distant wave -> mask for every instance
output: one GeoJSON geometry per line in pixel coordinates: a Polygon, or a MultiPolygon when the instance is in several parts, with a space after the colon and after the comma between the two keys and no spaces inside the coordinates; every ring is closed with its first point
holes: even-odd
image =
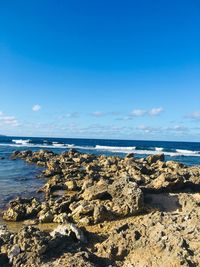
{"type": "Polygon", "coordinates": [[[200,154],[200,152],[198,151],[187,150],[181,149],[176,149],[176,152],[182,154],[200,154]]]}
{"type": "Polygon", "coordinates": [[[52,142],[53,146],[53,147],[62,148],[73,148],[76,146],[73,144],[65,144],[56,142],[52,142]]]}
{"type": "Polygon", "coordinates": [[[138,147],[133,146],[129,147],[121,146],[105,146],[101,145],[91,146],[85,146],[55,142],[50,142],[45,140],[41,143],[35,143],[30,141],[32,140],[28,139],[14,139],[13,138],[12,143],[0,143],[0,146],[4,146],[29,148],[37,148],[46,149],[44,148],[51,149],[68,149],[73,148],[82,150],[97,151],[107,152],[116,153],[122,153],[126,154],[129,153],[133,153],[141,155],[152,155],[157,154],[162,152],[163,153],[168,156],[174,157],[185,156],[191,156],[196,157],[196,156],[200,157],[200,152],[198,151],[187,150],[181,149],[176,149],[169,151],[165,151],[163,147],[150,147],[145,149],[138,147]]]}
{"type": "Polygon", "coordinates": [[[65,145],[62,143],[56,142],[52,142],[53,147],[64,148],[65,148],[65,145]]]}
{"type": "Polygon", "coordinates": [[[76,146],[73,144],[67,144],[65,145],[69,148],[74,148],[76,146]]]}
{"type": "Polygon", "coordinates": [[[127,153],[125,152],[130,152],[135,151],[136,147],[126,147],[110,146],[105,146],[97,145],[96,144],[95,149],[100,150],[104,150],[113,151],[118,152],[116,151],[127,153]]]}
{"type": "MultiPolygon", "coordinates": [[[[181,150],[173,151],[164,151],[164,148],[160,147],[155,147],[155,150],[151,149],[149,151],[148,147],[147,149],[139,149],[139,147],[127,147],[109,146],[105,146],[97,145],[93,148],[91,148],[89,149],[105,151],[116,153],[125,153],[125,154],[129,153],[133,153],[141,155],[152,155],[157,154],[161,152],[167,156],[175,157],[178,156],[200,156],[200,152],[196,151],[181,150]]],[[[75,146],[75,148],[88,149],[90,148],[78,147],[75,146]]]]}
{"type": "Polygon", "coordinates": [[[27,144],[32,140],[28,139],[24,140],[22,139],[14,139],[11,141],[17,144],[20,144],[25,145],[27,144]]]}
{"type": "Polygon", "coordinates": [[[155,150],[158,151],[163,151],[165,149],[161,147],[155,147],[155,150]]]}

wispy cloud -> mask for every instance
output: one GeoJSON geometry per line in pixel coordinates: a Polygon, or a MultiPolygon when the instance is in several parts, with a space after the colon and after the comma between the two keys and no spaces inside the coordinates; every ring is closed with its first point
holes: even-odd
{"type": "Polygon", "coordinates": [[[95,117],[101,117],[107,115],[107,113],[100,111],[96,111],[89,114],[95,117]]]}
{"type": "Polygon", "coordinates": [[[189,128],[183,125],[178,125],[167,127],[153,127],[144,125],[140,125],[136,127],[137,130],[147,133],[158,133],[175,132],[179,133],[188,132],[189,130],[189,128]]]}
{"type": "Polygon", "coordinates": [[[189,128],[183,125],[176,125],[172,127],[167,127],[163,128],[167,131],[178,132],[184,132],[189,131],[189,128]]]}
{"type": "Polygon", "coordinates": [[[76,118],[80,117],[80,113],[76,112],[68,112],[70,113],[65,113],[61,115],[58,116],[58,119],[75,118],[76,118]]]}
{"type": "Polygon", "coordinates": [[[77,112],[69,112],[71,113],[67,113],[66,116],[68,118],[77,118],[81,115],[77,112]]]}
{"type": "Polygon", "coordinates": [[[130,114],[131,116],[136,117],[140,117],[145,115],[152,116],[156,116],[160,114],[160,113],[164,111],[165,110],[161,107],[156,108],[158,107],[154,108],[153,108],[149,110],[139,109],[134,109],[130,114]]]}
{"type": "Polygon", "coordinates": [[[159,130],[160,132],[160,129],[155,128],[148,126],[144,125],[140,125],[135,128],[138,130],[146,133],[155,132],[159,130]]]}
{"type": "Polygon", "coordinates": [[[125,120],[123,121],[131,120],[136,117],[141,117],[148,116],[152,117],[160,115],[164,110],[162,107],[156,107],[149,110],[145,109],[135,109],[133,110],[128,114],[127,115],[116,118],[116,120],[125,120]]]}
{"type": "Polygon", "coordinates": [[[147,112],[146,110],[140,109],[134,109],[130,114],[131,116],[138,117],[144,116],[147,112]]]}
{"type": "Polygon", "coordinates": [[[33,105],[32,110],[32,111],[36,112],[40,111],[42,107],[40,106],[42,105],[37,104],[33,105]]]}
{"type": "Polygon", "coordinates": [[[149,109],[135,109],[130,112],[130,113],[127,114],[124,112],[109,111],[111,112],[96,111],[89,114],[92,116],[97,117],[111,116],[114,116],[116,120],[122,120],[126,121],[127,120],[131,120],[136,117],[151,116],[151,117],[160,115],[164,110],[162,107],[154,107],[154,108],[147,110],[149,109]]]}
{"type": "Polygon", "coordinates": [[[195,111],[191,113],[186,115],[185,117],[189,119],[198,120],[200,120],[200,111],[195,111]]]}
{"type": "Polygon", "coordinates": [[[151,116],[156,116],[163,112],[165,110],[161,107],[157,107],[159,108],[152,108],[152,109],[148,111],[148,114],[151,116]]]}
{"type": "Polygon", "coordinates": [[[7,125],[11,126],[16,127],[20,125],[17,119],[13,116],[8,116],[4,114],[4,113],[0,111],[0,124],[3,125],[7,125]]]}
{"type": "Polygon", "coordinates": [[[105,112],[101,111],[94,111],[96,112],[91,112],[90,115],[95,117],[99,117],[110,116],[115,117],[120,115],[124,113],[123,112],[117,111],[109,111],[105,112]]]}

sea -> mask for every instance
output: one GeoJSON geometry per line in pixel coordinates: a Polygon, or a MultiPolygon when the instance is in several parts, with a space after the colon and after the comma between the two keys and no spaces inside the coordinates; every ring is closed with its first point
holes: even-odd
{"type": "Polygon", "coordinates": [[[43,168],[27,163],[19,159],[13,161],[10,157],[13,152],[17,150],[23,151],[24,150],[30,150],[35,151],[43,149],[52,151],[56,153],[61,153],[73,148],[83,153],[91,153],[99,155],[115,155],[123,157],[128,153],[133,153],[139,158],[154,154],[161,153],[165,153],[165,159],[168,160],[178,161],[187,165],[200,165],[200,142],[180,142],[158,141],[120,140],[98,139],[80,139],[66,138],[28,137],[0,136],[0,208],[4,207],[7,202],[18,196],[24,197],[34,195],[38,188],[42,186],[45,182],[44,178],[37,178],[43,168]]]}

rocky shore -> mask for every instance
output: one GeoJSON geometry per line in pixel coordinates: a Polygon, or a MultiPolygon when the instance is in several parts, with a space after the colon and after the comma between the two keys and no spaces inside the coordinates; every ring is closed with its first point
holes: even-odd
{"type": "Polygon", "coordinates": [[[186,166],[180,163],[169,161],[165,162],[163,154],[149,156],[141,159],[135,158],[132,153],[123,158],[115,156],[100,156],[80,153],[73,149],[69,151],[59,154],[43,150],[35,152],[30,151],[14,152],[12,156],[13,160],[22,159],[31,164],[36,164],[45,168],[38,179],[45,179],[44,186],[37,191],[44,198],[18,198],[10,202],[3,212],[3,218],[6,224],[0,226],[0,267],[6,267],[10,266],[17,267],[72,267],[102,267],[162,267],[176,267],[181,266],[186,267],[200,266],[200,166],[186,166]],[[16,232],[9,230],[9,222],[21,222],[22,227],[16,232]],[[51,224],[51,229],[41,230],[41,224],[51,224]]]}

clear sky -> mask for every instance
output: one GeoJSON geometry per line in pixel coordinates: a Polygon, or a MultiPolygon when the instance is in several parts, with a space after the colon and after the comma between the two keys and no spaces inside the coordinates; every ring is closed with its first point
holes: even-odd
{"type": "Polygon", "coordinates": [[[105,138],[200,141],[200,0],[156,0],[152,1],[148,0],[47,0],[2,0],[0,4],[0,133],[11,135],[105,138]]]}

